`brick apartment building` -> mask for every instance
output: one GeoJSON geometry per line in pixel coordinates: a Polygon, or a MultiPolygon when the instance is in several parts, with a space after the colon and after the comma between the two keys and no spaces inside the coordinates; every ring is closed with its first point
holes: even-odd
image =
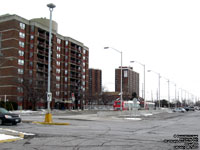
{"type": "MultiPolygon", "coordinates": [[[[122,67],[122,90],[125,98],[125,96],[131,96],[133,92],[136,92],[139,97],[139,73],[135,72],[132,67],[122,67]]],[[[115,70],[115,90],[116,92],[120,92],[121,82],[121,67],[120,67],[116,69],[115,70]]]]}
{"type": "MultiPolygon", "coordinates": [[[[5,94],[9,101],[17,102],[18,106],[18,109],[30,109],[34,107],[41,108],[47,107],[46,106],[47,78],[48,78],[48,56],[49,34],[49,20],[44,18],[28,20],[16,15],[11,15],[8,14],[0,16],[0,54],[2,55],[0,61],[0,97],[3,101],[5,94]]],[[[53,108],[57,102],[64,103],[69,107],[72,105],[78,106],[83,104],[85,99],[86,94],[88,91],[88,72],[89,50],[83,43],[69,37],[63,36],[57,33],[57,23],[53,20],[52,29],[52,38],[51,79],[51,90],[53,99],[51,105],[53,108]],[[72,95],[75,95],[75,101],[72,101],[72,95]]]]}
{"type": "Polygon", "coordinates": [[[98,69],[89,69],[89,99],[92,100],[93,100],[99,97],[102,92],[102,71],[98,69]]]}

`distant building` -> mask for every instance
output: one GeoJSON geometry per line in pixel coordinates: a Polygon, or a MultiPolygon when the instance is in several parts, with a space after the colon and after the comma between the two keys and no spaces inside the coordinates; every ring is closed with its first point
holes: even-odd
{"type": "Polygon", "coordinates": [[[98,69],[89,69],[89,96],[91,100],[98,99],[100,96],[102,92],[102,71],[98,69]]]}
{"type": "MultiPolygon", "coordinates": [[[[45,18],[34,19],[28,20],[16,15],[10,15],[8,14],[0,16],[0,54],[3,54],[0,64],[0,97],[2,100],[5,94],[7,99],[17,103],[19,109],[27,109],[35,107],[40,108],[46,107],[46,93],[47,89],[48,67],[49,31],[49,20],[45,18]]],[[[75,105],[76,108],[79,105],[83,105],[83,101],[88,91],[88,71],[89,49],[82,43],[69,37],[63,36],[57,33],[57,23],[53,20],[52,29],[52,38],[51,79],[51,90],[53,98],[51,105],[53,108],[55,104],[61,102],[68,106],[75,105]],[[71,96],[75,97],[75,101],[71,101],[74,100],[71,96]]]]}
{"type": "MultiPolygon", "coordinates": [[[[135,72],[132,67],[122,67],[122,90],[125,97],[125,95],[129,95],[131,96],[133,92],[136,92],[139,97],[139,73],[135,72]]],[[[115,90],[116,92],[120,92],[121,82],[121,67],[120,67],[116,69],[115,70],[115,90]]]]}

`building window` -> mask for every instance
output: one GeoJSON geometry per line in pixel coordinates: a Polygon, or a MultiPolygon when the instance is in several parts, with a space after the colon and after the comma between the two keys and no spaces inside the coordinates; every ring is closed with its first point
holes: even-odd
{"type": "Polygon", "coordinates": [[[23,74],[24,73],[23,69],[18,69],[18,74],[23,74]]]}
{"type": "Polygon", "coordinates": [[[56,73],[60,73],[60,69],[56,69],[56,73]]]}
{"type": "Polygon", "coordinates": [[[30,49],[33,49],[33,44],[30,44],[30,49]]]}
{"type": "Polygon", "coordinates": [[[61,52],[60,51],[61,49],[58,45],[57,47],[57,51],[61,52]]]}
{"type": "Polygon", "coordinates": [[[21,32],[19,32],[19,37],[21,38],[25,38],[25,34],[21,32]]]}
{"type": "Polygon", "coordinates": [[[85,75],[81,76],[84,78],[82,79],[85,79],[85,75]]]}
{"type": "Polygon", "coordinates": [[[79,52],[78,57],[81,57],[81,54],[79,52]]]}
{"type": "Polygon", "coordinates": [[[82,88],[83,91],[85,91],[85,88],[82,88]]]}
{"type": "Polygon", "coordinates": [[[68,41],[65,41],[65,45],[68,46],[68,41]]]}
{"type": "Polygon", "coordinates": [[[29,56],[31,57],[29,58],[33,57],[33,52],[30,52],[29,56]]]}
{"type": "Polygon", "coordinates": [[[31,28],[31,32],[34,32],[34,26],[32,24],[31,28]]]}
{"type": "Polygon", "coordinates": [[[60,94],[60,92],[58,91],[56,91],[56,96],[59,96],[60,94]]]}
{"type": "Polygon", "coordinates": [[[65,82],[67,82],[67,77],[65,77],[65,82]]]}
{"type": "Polygon", "coordinates": [[[69,66],[68,65],[67,61],[66,63],[65,61],[65,67],[69,66]]]}
{"type": "Polygon", "coordinates": [[[29,70],[29,75],[32,75],[33,71],[31,70],[29,70]]]}
{"type": "Polygon", "coordinates": [[[83,56],[83,60],[85,60],[85,56],[83,56]]]}
{"type": "Polygon", "coordinates": [[[84,48],[83,53],[86,54],[86,50],[84,48]]]}
{"type": "Polygon", "coordinates": [[[65,75],[66,75],[68,71],[66,69],[65,71],[65,75]]]}
{"type": "Polygon", "coordinates": [[[60,84],[56,84],[56,88],[60,89],[60,84]]]}
{"type": "Polygon", "coordinates": [[[18,64],[20,65],[24,65],[24,60],[18,59],[18,64]]]}
{"type": "Polygon", "coordinates": [[[25,28],[25,24],[24,23],[20,23],[20,29],[24,30],[25,28]]]}
{"type": "Polygon", "coordinates": [[[60,59],[60,54],[57,54],[57,59],[60,59]]]}
{"type": "Polygon", "coordinates": [[[60,76],[56,76],[56,80],[59,81],[60,81],[60,76]]]}
{"type": "Polygon", "coordinates": [[[32,68],[33,65],[33,62],[31,61],[30,60],[29,64],[32,68]]]}
{"type": "Polygon", "coordinates": [[[60,66],[60,62],[58,61],[56,61],[57,66],[60,66]]]}
{"type": "Polygon", "coordinates": [[[18,96],[17,99],[17,101],[23,101],[23,97],[18,96]]]}
{"type": "Polygon", "coordinates": [[[124,73],[124,77],[128,77],[128,71],[125,70],[124,73]]]}
{"type": "Polygon", "coordinates": [[[65,60],[69,59],[68,58],[68,56],[65,56],[65,60]]]}
{"type": "Polygon", "coordinates": [[[65,97],[67,94],[66,90],[64,93],[65,97]]]}
{"type": "Polygon", "coordinates": [[[32,36],[31,34],[30,39],[33,40],[34,38],[33,34],[32,36]]]}
{"type": "Polygon", "coordinates": [[[85,86],[85,81],[84,82],[83,80],[82,85],[85,86]]]}
{"type": "Polygon", "coordinates": [[[21,87],[17,87],[17,90],[19,93],[23,93],[23,88],[21,87]]]}
{"type": "Polygon", "coordinates": [[[83,63],[83,66],[85,66],[85,63],[83,63]]]}
{"type": "Polygon", "coordinates": [[[18,78],[18,83],[23,83],[23,78],[18,78]]]}
{"type": "Polygon", "coordinates": [[[57,43],[60,44],[61,43],[61,39],[57,38],[57,43]]]}
{"type": "Polygon", "coordinates": [[[67,53],[68,52],[68,48],[65,48],[65,53],[67,53]]]}
{"type": "Polygon", "coordinates": [[[85,73],[85,69],[83,69],[84,74],[85,73]]]}
{"type": "Polygon", "coordinates": [[[29,84],[32,84],[32,79],[30,79],[29,82],[29,84]]]}
{"type": "Polygon", "coordinates": [[[19,52],[18,50],[19,56],[24,56],[24,51],[19,50],[19,52]]]}
{"type": "Polygon", "coordinates": [[[67,88],[67,84],[64,84],[64,87],[67,88]]]}
{"type": "Polygon", "coordinates": [[[24,42],[20,41],[19,42],[19,46],[23,48],[24,48],[24,42]]]}

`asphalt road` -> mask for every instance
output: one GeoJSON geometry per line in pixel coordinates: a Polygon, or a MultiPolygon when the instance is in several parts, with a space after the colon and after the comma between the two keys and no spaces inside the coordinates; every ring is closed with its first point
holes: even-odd
{"type": "MultiPolygon", "coordinates": [[[[177,135],[186,135],[187,140],[189,135],[200,135],[200,111],[194,111],[196,112],[178,113],[162,113],[152,116],[142,117],[142,120],[127,120],[123,117],[119,117],[121,118],[111,116],[109,117],[95,117],[91,114],[81,117],[75,119],[66,117],[63,113],[62,115],[57,114],[54,121],[64,122],[68,122],[71,124],[67,126],[46,125],[27,123],[22,123],[15,126],[1,126],[1,128],[8,128],[24,132],[34,133],[36,136],[10,143],[0,143],[0,150],[173,150],[175,146],[179,146],[184,145],[184,142],[176,144],[170,142],[170,140],[180,139],[175,137],[177,135]]],[[[41,119],[41,116],[37,115],[35,116],[22,116],[26,119],[41,119]]]]}

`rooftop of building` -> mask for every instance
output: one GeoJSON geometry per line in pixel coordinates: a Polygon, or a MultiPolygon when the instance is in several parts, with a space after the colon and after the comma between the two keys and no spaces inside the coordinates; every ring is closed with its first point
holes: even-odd
{"type": "Polygon", "coordinates": [[[101,69],[91,68],[89,68],[89,70],[93,70],[102,71],[101,69]]]}
{"type": "MultiPolygon", "coordinates": [[[[22,17],[15,14],[5,14],[0,16],[0,23],[3,22],[11,20],[17,20],[25,24],[29,25],[33,25],[47,31],[49,31],[49,22],[50,20],[44,17],[45,18],[35,18],[28,20],[22,17]]],[[[83,46],[84,48],[84,49],[88,50],[90,49],[81,42],[74,39],[70,37],[64,36],[56,32],[58,32],[58,25],[56,21],[52,20],[52,32],[54,35],[55,33],[57,37],[63,40],[67,40],[71,41],[76,44],[79,45],[83,46]]]]}
{"type": "MultiPolygon", "coordinates": [[[[123,71],[124,70],[128,70],[126,69],[133,71],[133,67],[127,66],[122,66],[123,71]]],[[[121,69],[121,66],[118,66],[120,67],[115,69],[121,69]]]]}

